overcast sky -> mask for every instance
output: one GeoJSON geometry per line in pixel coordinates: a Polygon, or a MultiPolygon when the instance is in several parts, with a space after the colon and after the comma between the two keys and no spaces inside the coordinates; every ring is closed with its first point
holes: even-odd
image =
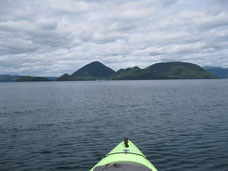
{"type": "Polygon", "coordinates": [[[228,67],[228,0],[83,0],[85,1],[74,0],[0,0],[0,74],[11,74],[49,76],[59,76],[65,73],[71,73],[88,63],[95,61],[100,61],[115,70],[135,66],[143,68],[157,62],[178,61],[182,61],[195,63],[201,66],[215,66],[228,67]]]}

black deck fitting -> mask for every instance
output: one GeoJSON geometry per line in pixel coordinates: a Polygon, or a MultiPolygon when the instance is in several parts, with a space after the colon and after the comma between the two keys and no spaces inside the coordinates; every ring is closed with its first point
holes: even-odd
{"type": "Polygon", "coordinates": [[[125,137],[124,140],[125,147],[129,147],[128,140],[129,139],[125,137]]]}

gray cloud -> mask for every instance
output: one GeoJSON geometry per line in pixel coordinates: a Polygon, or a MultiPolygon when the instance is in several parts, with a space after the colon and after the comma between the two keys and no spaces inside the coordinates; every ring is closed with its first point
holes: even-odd
{"type": "Polygon", "coordinates": [[[16,1],[8,0],[0,0],[0,74],[14,74],[58,76],[65,72],[71,73],[80,67],[94,60],[98,60],[117,70],[123,67],[129,67],[137,65],[142,68],[157,62],[168,61],[181,61],[192,62],[203,66],[208,65],[228,67],[228,12],[227,8],[228,4],[226,0],[204,0],[200,1],[194,0],[143,0],[139,1],[135,0],[116,1],[106,0],[101,1],[93,0],[83,0],[79,1],[69,0],[62,0],[32,1],[20,0],[16,1]]]}

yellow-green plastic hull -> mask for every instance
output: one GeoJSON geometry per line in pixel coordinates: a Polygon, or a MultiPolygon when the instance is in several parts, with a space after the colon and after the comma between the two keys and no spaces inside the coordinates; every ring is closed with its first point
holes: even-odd
{"type": "Polygon", "coordinates": [[[122,142],[118,145],[110,152],[89,171],[93,171],[95,167],[99,166],[103,166],[111,163],[126,162],[131,162],[139,164],[146,166],[154,171],[158,171],[157,170],[152,164],[149,160],[147,160],[145,156],[132,142],[128,140],[129,147],[125,147],[124,141],[122,142]]]}

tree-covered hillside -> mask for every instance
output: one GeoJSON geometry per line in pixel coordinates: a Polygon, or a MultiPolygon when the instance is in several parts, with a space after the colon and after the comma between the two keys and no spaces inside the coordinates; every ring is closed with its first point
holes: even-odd
{"type": "Polygon", "coordinates": [[[144,69],[141,69],[137,67],[119,70],[114,76],[113,79],[117,79],[124,80],[124,79],[129,80],[134,79],[138,80],[143,79],[203,79],[218,78],[217,76],[213,75],[199,66],[195,64],[188,63],[182,62],[169,62],[165,63],[158,63],[150,66],[144,69]]]}

